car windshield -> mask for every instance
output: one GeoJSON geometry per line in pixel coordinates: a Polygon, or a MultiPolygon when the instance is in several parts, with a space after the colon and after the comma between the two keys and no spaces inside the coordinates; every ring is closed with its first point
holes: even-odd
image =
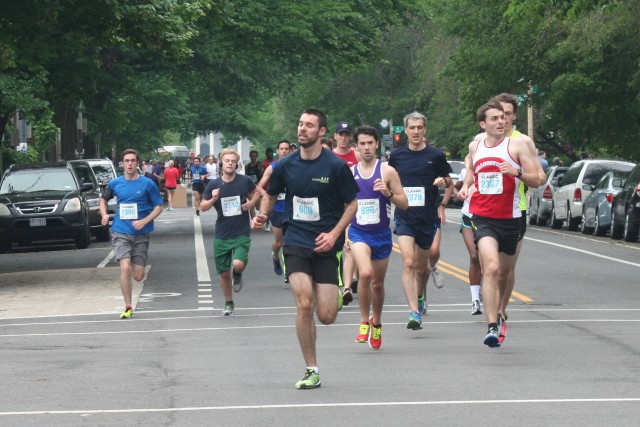
{"type": "Polygon", "coordinates": [[[29,170],[15,171],[5,176],[0,189],[0,194],[32,193],[36,192],[55,191],[71,191],[77,188],[76,184],[72,175],[68,169],[38,169],[36,170],[29,170]]]}
{"type": "Polygon", "coordinates": [[[630,164],[619,163],[609,162],[604,163],[592,163],[588,166],[583,178],[583,183],[591,185],[595,185],[606,173],[610,171],[618,172],[627,172],[631,170],[634,165],[630,164]]]}
{"type": "Polygon", "coordinates": [[[457,174],[459,174],[464,167],[464,162],[460,162],[453,161],[449,162],[449,163],[452,169],[452,173],[457,174]]]}

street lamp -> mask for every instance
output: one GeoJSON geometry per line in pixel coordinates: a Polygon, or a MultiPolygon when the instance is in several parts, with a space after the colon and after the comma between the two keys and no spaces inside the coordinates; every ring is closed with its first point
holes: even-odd
{"type": "Polygon", "coordinates": [[[83,135],[86,130],[86,119],[82,117],[85,109],[84,103],[81,99],[78,105],[78,114],[76,127],[77,129],[76,144],[75,155],[77,159],[82,159],[84,154],[83,141],[83,135]]]}

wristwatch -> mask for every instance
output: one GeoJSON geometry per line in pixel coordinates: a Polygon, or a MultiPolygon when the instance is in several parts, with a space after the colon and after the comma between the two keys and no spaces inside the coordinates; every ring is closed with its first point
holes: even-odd
{"type": "Polygon", "coordinates": [[[517,178],[519,178],[522,176],[522,172],[523,173],[521,168],[517,168],[517,178]]]}

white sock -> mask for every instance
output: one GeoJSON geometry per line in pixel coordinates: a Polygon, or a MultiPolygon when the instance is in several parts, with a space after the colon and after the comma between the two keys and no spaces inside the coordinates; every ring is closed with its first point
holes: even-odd
{"type": "Polygon", "coordinates": [[[471,295],[472,297],[472,301],[479,300],[480,300],[480,285],[470,285],[471,295]]]}
{"type": "Polygon", "coordinates": [[[307,371],[308,370],[312,369],[315,373],[319,373],[318,367],[306,367],[307,371]]]}

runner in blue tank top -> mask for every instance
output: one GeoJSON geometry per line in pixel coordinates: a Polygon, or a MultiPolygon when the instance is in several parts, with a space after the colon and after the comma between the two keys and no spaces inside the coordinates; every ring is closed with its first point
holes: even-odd
{"type": "Polygon", "coordinates": [[[359,272],[359,301],[361,321],[355,342],[368,343],[372,349],[379,349],[381,345],[381,317],[384,300],[384,280],[392,247],[392,237],[390,227],[390,207],[389,202],[404,210],[408,209],[408,201],[396,170],[387,164],[376,159],[376,154],[379,144],[378,132],[371,126],[364,125],[357,128],[354,135],[357,150],[360,155],[360,161],[352,168],[359,191],[357,195],[358,210],[348,229],[349,244],[359,272]]]}

